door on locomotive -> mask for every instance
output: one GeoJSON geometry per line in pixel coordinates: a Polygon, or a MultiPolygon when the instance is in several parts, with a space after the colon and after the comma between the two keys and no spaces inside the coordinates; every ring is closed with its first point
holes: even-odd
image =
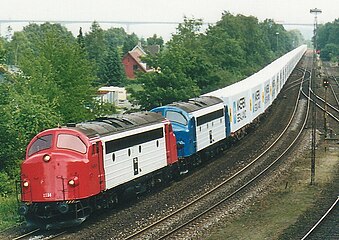
{"type": "Polygon", "coordinates": [[[88,157],[91,163],[91,169],[96,171],[91,173],[90,174],[90,178],[94,179],[92,178],[96,177],[95,182],[98,182],[98,188],[101,192],[105,190],[105,176],[103,166],[103,151],[102,142],[100,141],[95,141],[91,146],[89,150],[89,157],[88,157]]]}

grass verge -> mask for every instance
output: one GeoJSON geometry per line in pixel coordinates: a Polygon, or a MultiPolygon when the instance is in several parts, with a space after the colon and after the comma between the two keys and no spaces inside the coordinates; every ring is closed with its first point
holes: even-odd
{"type": "Polygon", "coordinates": [[[17,200],[15,196],[16,195],[10,195],[6,197],[0,197],[0,231],[13,226],[21,221],[21,219],[17,212],[17,200]]]}
{"type": "Polygon", "coordinates": [[[324,145],[319,146],[317,153],[316,172],[315,184],[310,186],[310,159],[309,154],[304,154],[293,163],[289,172],[281,181],[275,183],[268,195],[252,206],[243,214],[233,221],[221,224],[213,232],[208,239],[210,240],[225,239],[237,240],[242,239],[260,240],[265,239],[298,239],[299,235],[311,224],[313,216],[319,215],[326,207],[325,201],[331,201],[330,198],[335,199],[339,189],[339,146],[334,145],[325,151],[324,145]]]}

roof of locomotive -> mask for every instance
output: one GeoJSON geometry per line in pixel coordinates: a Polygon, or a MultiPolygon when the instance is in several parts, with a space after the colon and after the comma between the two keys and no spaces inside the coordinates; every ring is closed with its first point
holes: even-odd
{"type": "Polygon", "coordinates": [[[123,131],[127,129],[131,129],[162,122],[166,119],[159,114],[151,112],[139,112],[137,113],[125,114],[103,117],[90,121],[76,124],[73,126],[68,125],[68,129],[69,128],[75,129],[83,133],[90,138],[97,136],[102,136],[117,132],[123,131]]]}
{"type": "Polygon", "coordinates": [[[199,97],[190,99],[186,102],[175,102],[171,104],[170,104],[167,106],[177,107],[189,113],[205,108],[209,106],[216,105],[214,104],[222,103],[222,100],[216,97],[212,96],[201,96],[199,97]]]}

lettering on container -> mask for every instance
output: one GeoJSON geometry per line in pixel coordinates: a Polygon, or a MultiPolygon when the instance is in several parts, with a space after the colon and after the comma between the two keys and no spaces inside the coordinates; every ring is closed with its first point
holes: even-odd
{"type": "MultiPolygon", "coordinates": [[[[243,97],[237,100],[237,101],[233,103],[234,107],[234,124],[238,123],[247,118],[246,109],[246,101],[245,97],[243,97]]],[[[259,97],[260,99],[260,96],[259,97]]]]}
{"type": "Polygon", "coordinates": [[[265,84],[264,91],[264,96],[265,96],[264,100],[265,104],[268,104],[270,100],[270,87],[268,83],[266,86],[265,84]]]}
{"type": "Polygon", "coordinates": [[[261,107],[260,94],[260,90],[258,90],[253,94],[252,98],[253,96],[253,112],[257,112],[261,107]]]}

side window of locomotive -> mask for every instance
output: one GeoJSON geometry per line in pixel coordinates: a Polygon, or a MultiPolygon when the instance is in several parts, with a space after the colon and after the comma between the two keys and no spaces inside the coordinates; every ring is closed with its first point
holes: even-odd
{"type": "Polygon", "coordinates": [[[86,154],[86,146],[82,140],[78,137],[73,135],[67,134],[59,134],[58,136],[57,143],[57,147],[63,149],[67,149],[79,152],[84,154],[85,152],[86,154]]]}
{"type": "Polygon", "coordinates": [[[48,134],[50,135],[47,135],[37,138],[33,143],[28,151],[28,156],[30,156],[37,152],[50,148],[52,144],[52,134],[48,134]]]}
{"type": "Polygon", "coordinates": [[[171,121],[171,122],[175,122],[185,125],[187,125],[187,120],[181,113],[173,111],[167,111],[165,117],[171,121]]]}

